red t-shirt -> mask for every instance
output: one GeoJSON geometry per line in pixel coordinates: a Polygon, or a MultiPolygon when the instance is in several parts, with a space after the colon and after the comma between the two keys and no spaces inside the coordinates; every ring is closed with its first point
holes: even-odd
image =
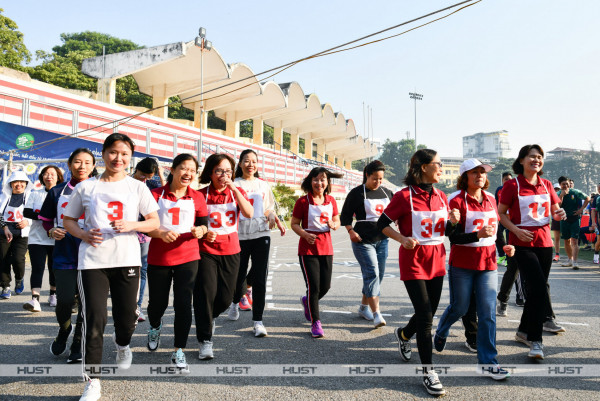
{"type": "MultiPolygon", "coordinates": [[[[150,242],[148,254],[148,263],[152,265],[165,266],[174,266],[200,259],[198,241],[190,232],[181,234],[173,243],[167,243],[159,238],[152,238],[150,242]]],[[[206,204],[204,199],[199,192],[194,190],[188,186],[186,193],[180,200],[193,200],[195,211],[195,217],[203,217],[208,215],[206,204]]],[[[168,183],[165,186],[153,189],[151,192],[155,200],[158,202],[162,194],[162,198],[174,202],[178,200],[170,190],[168,183]]]]}
{"type": "MultiPolygon", "coordinates": [[[[495,226],[497,231],[499,219],[496,203],[493,195],[483,190],[483,201],[481,204],[474,198],[462,190],[450,196],[449,209],[457,208],[460,212],[460,224],[465,228],[465,232],[473,232],[477,231],[486,225],[491,225],[495,226]],[[467,218],[467,211],[476,213],[473,217],[469,216],[469,227],[466,226],[467,218]],[[493,213],[493,217],[480,215],[482,212],[493,213]]],[[[466,269],[482,271],[485,270],[497,270],[496,251],[495,241],[496,235],[486,240],[492,244],[484,246],[476,246],[452,245],[449,260],[449,265],[466,269]]],[[[484,239],[480,239],[480,243],[484,239]]]]}
{"type": "Polygon", "coordinates": [[[548,180],[538,177],[538,182],[535,186],[528,182],[520,173],[517,178],[507,181],[504,185],[501,194],[500,203],[508,206],[509,217],[512,223],[533,233],[534,237],[532,242],[524,242],[519,240],[513,233],[509,233],[509,244],[517,246],[530,247],[552,247],[553,243],[550,234],[550,224],[544,224],[529,226],[521,225],[522,219],[519,197],[549,194],[550,200],[550,205],[532,203],[528,205],[522,200],[522,207],[527,208],[529,217],[548,216],[552,219],[551,206],[561,203],[553,188],[553,184],[548,180]],[[517,179],[520,191],[517,190],[517,179]]]}
{"type": "MultiPolygon", "coordinates": [[[[409,188],[412,188],[412,203],[415,211],[437,211],[443,209],[449,210],[446,195],[435,188],[432,195],[416,186],[412,187],[409,186],[397,192],[383,212],[391,220],[397,222],[400,233],[407,237],[412,237],[412,218],[409,188]]],[[[445,246],[443,243],[435,245],[419,245],[409,251],[400,245],[399,254],[400,277],[403,281],[419,279],[428,280],[446,274],[445,246]]]]}
{"type": "MultiPolygon", "coordinates": [[[[292,213],[293,217],[297,218],[301,220],[301,227],[310,233],[317,235],[315,243],[311,245],[304,239],[300,237],[298,248],[298,255],[333,255],[333,250],[330,231],[320,232],[309,229],[309,222],[312,226],[313,223],[309,221],[309,205],[318,206],[323,206],[321,213],[322,217],[318,223],[325,224],[330,219],[339,214],[336,201],[331,195],[325,195],[323,205],[315,205],[311,193],[301,197],[297,200],[292,213]],[[328,209],[331,208],[332,212],[331,216],[328,216],[328,209]]],[[[315,207],[313,210],[317,210],[315,207]]]]}
{"type": "MultiPolygon", "coordinates": [[[[209,231],[214,231],[220,227],[226,227],[233,231],[226,234],[218,234],[214,242],[209,242],[204,239],[200,239],[200,252],[204,252],[215,255],[231,255],[239,253],[241,251],[238,234],[238,225],[240,209],[231,190],[227,186],[223,191],[218,192],[211,183],[208,187],[202,188],[199,192],[206,200],[207,208],[210,209],[209,205],[220,205],[227,204],[232,202],[236,204],[235,213],[228,215],[221,215],[213,212],[208,214],[209,220],[208,227],[209,231]]],[[[238,191],[248,200],[247,194],[242,188],[238,187],[238,191]]]]}

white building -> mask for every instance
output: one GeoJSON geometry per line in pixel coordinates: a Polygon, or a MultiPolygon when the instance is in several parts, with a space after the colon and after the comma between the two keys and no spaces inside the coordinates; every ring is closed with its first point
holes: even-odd
{"type": "Polygon", "coordinates": [[[510,149],[508,134],[509,133],[505,130],[486,133],[479,133],[472,135],[463,137],[463,157],[466,159],[471,158],[486,159],[494,162],[500,158],[506,158],[510,157],[509,153],[510,149]]]}

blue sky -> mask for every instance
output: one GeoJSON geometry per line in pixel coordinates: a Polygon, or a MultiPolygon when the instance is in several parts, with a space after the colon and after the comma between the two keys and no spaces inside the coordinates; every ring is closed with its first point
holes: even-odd
{"type": "MultiPolygon", "coordinates": [[[[439,151],[443,157],[462,156],[462,136],[497,130],[507,130],[514,155],[523,144],[538,143],[547,151],[559,146],[588,149],[591,142],[600,148],[600,28],[596,20],[600,12],[600,2],[596,0],[558,1],[526,0],[483,1],[443,20],[393,39],[347,52],[304,62],[273,78],[277,82],[298,81],[306,93],[316,92],[320,99],[353,120],[361,132],[363,125],[363,101],[372,107],[374,138],[400,140],[408,130],[414,136],[414,108],[408,93],[416,90],[425,96],[417,105],[417,129],[419,141],[439,151]]],[[[244,62],[256,73],[459,2],[431,0],[363,1],[345,0],[291,2],[275,1],[202,1],[173,3],[161,1],[129,2],[106,0],[98,3],[67,0],[44,2],[24,0],[3,5],[4,15],[16,21],[30,51],[49,50],[60,42],[60,33],[90,30],[103,32],[147,46],[193,40],[200,25],[207,29],[208,37],[228,63],[244,62]]]]}

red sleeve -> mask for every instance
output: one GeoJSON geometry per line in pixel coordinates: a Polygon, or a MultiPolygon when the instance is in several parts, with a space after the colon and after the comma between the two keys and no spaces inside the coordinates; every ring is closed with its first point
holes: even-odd
{"type": "Polygon", "coordinates": [[[517,196],[516,178],[510,180],[505,183],[499,197],[501,205],[502,203],[510,207],[516,198],[517,196]]]}
{"type": "Polygon", "coordinates": [[[406,211],[405,202],[404,197],[405,199],[405,194],[407,189],[403,189],[403,190],[396,192],[393,197],[391,201],[385,209],[383,213],[392,221],[398,220],[406,211]]]}
{"type": "Polygon", "coordinates": [[[303,196],[297,200],[294,207],[293,211],[292,216],[301,220],[302,220],[307,209],[306,197],[304,196],[303,196]]]}
{"type": "Polygon", "coordinates": [[[159,202],[158,201],[160,197],[163,192],[164,188],[163,187],[159,187],[154,189],[153,190],[152,188],[151,193],[155,200],[155,201],[159,202]]]}
{"type": "Polygon", "coordinates": [[[334,197],[330,196],[330,200],[332,204],[333,210],[333,216],[339,215],[338,206],[337,208],[337,203],[334,197]]]}
{"type": "Polygon", "coordinates": [[[557,194],[553,187],[553,184],[549,181],[548,180],[544,180],[544,182],[548,191],[550,195],[551,201],[551,205],[556,204],[561,204],[560,199],[557,194]]]}
{"type": "Polygon", "coordinates": [[[466,217],[464,204],[465,198],[460,194],[452,198],[448,204],[450,209],[454,209],[455,208],[459,210],[460,214],[460,219],[459,223],[463,225],[464,226],[465,225],[466,217]]]}

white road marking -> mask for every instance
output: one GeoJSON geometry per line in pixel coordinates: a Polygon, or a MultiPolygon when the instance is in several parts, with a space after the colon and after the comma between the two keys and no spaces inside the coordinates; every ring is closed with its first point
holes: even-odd
{"type": "MultiPolygon", "coordinates": [[[[565,325],[582,326],[589,326],[589,324],[585,323],[580,323],[556,321],[557,324],[565,325]]],[[[508,322],[511,322],[520,323],[520,320],[508,320],[508,322]]]]}

